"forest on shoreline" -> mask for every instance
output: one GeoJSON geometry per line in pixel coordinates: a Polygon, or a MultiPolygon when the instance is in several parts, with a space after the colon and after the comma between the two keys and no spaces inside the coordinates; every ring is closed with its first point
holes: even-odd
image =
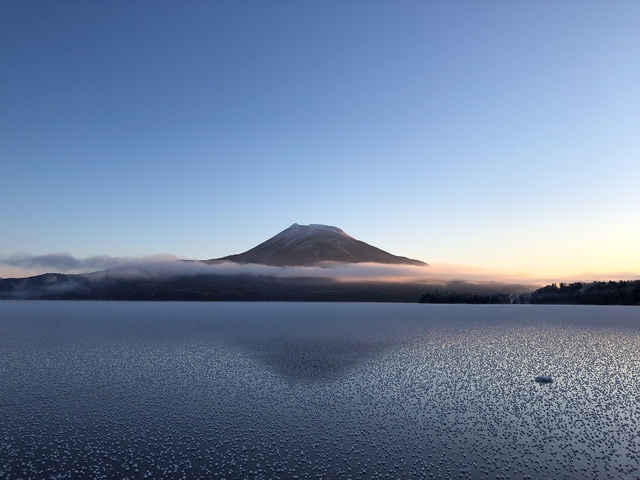
{"type": "Polygon", "coordinates": [[[525,294],[506,294],[502,293],[482,294],[463,292],[432,290],[425,293],[419,297],[419,303],[441,303],[492,304],[561,304],[584,305],[640,305],[640,280],[622,280],[620,281],[596,281],[588,283],[577,282],[571,283],[554,283],[525,294]]]}

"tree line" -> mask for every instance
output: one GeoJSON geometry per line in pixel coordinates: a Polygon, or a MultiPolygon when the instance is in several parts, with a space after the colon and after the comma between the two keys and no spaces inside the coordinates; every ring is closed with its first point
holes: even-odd
{"type": "Polygon", "coordinates": [[[594,305],[640,305],[640,280],[624,280],[620,281],[598,281],[587,283],[582,282],[551,284],[532,292],[530,302],[534,304],[571,304],[594,305]]]}
{"type": "Polygon", "coordinates": [[[464,292],[432,290],[420,295],[418,299],[418,303],[449,304],[517,304],[521,303],[542,304],[608,305],[640,305],[640,280],[623,280],[621,281],[598,281],[587,283],[582,282],[551,284],[526,294],[507,294],[501,293],[483,294],[464,292]]]}

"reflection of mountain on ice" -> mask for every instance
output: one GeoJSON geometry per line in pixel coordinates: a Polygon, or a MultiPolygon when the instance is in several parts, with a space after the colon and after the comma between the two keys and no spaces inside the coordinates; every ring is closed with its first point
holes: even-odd
{"type": "Polygon", "coordinates": [[[247,353],[255,361],[283,378],[317,382],[341,380],[359,366],[401,345],[409,338],[398,334],[398,323],[386,322],[388,307],[379,305],[364,307],[358,304],[344,306],[346,316],[330,316],[331,304],[319,304],[310,309],[299,303],[288,310],[296,313],[290,314],[276,306],[268,308],[267,313],[247,321],[242,328],[230,327],[227,340],[247,353]]]}
{"type": "Polygon", "coordinates": [[[324,262],[358,263],[369,262],[386,264],[427,265],[422,261],[394,255],[359,240],[353,238],[337,227],[316,224],[306,225],[294,224],[270,239],[243,253],[227,256],[220,259],[205,261],[209,263],[216,263],[222,260],[226,260],[238,263],[249,263],[279,266],[307,266],[324,262]]]}
{"type": "Polygon", "coordinates": [[[311,381],[338,380],[347,374],[356,366],[389,347],[386,343],[378,339],[362,338],[339,338],[327,336],[320,336],[315,338],[306,337],[300,338],[291,337],[256,339],[250,342],[246,342],[242,345],[255,359],[275,372],[285,377],[311,381]]]}

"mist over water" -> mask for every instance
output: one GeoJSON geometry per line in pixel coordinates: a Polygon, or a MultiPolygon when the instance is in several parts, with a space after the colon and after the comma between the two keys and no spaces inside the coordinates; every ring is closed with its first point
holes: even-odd
{"type": "Polygon", "coordinates": [[[640,338],[640,311],[632,307],[578,307],[574,306],[254,303],[15,302],[0,302],[0,478],[294,478],[514,478],[633,478],[640,473],[640,445],[637,435],[640,338]],[[555,382],[543,386],[532,380],[540,374],[551,374],[555,382]]]}

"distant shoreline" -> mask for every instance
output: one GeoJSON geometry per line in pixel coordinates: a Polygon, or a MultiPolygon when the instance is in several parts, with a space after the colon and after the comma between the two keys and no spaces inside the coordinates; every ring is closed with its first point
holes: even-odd
{"type": "Polygon", "coordinates": [[[253,302],[262,301],[297,302],[368,302],[462,304],[556,304],[579,305],[640,305],[640,280],[561,284],[553,284],[537,289],[529,285],[455,282],[432,284],[425,282],[406,282],[338,281],[328,278],[281,278],[273,276],[243,275],[200,275],[161,277],[107,277],[97,280],[81,275],[47,274],[23,279],[0,279],[0,300],[84,300],[113,301],[231,301],[253,302]]]}

